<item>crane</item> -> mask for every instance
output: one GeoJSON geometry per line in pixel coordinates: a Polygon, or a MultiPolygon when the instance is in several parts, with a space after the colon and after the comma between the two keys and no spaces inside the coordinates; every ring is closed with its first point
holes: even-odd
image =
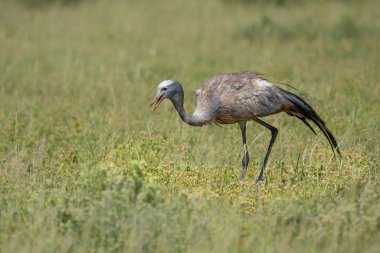
{"type": "Polygon", "coordinates": [[[178,81],[172,80],[167,80],[163,81],[159,84],[157,93],[150,105],[155,110],[164,99],[169,99],[172,103],[182,120],[191,126],[202,126],[210,124],[231,124],[238,123],[241,130],[244,153],[242,161],[242,170],[241,179],[245,180],[249,159],[248,149],[246,139],[246,129],[247,121],[254,121],[270,130],[271,134],[271,138],[257,182],[260,186],[263,180],[263,175],[274,143],[278,133],[278,129],[271,125],[261,120],[260,118],[282,112],[284,112],[299,119],[316,135],[315,131],[308,121],[312,121],[322,132],[327,139],[334,153],[338,153],[341,158],[341,155],[337,141],[322,119],[308,103],[300,97],[273,84],[263,78],[261,74],[249,71],[237,73],[224,73],[218,74],[207,80],[201,87],[196,90],[195,107],[194,113],[190,115],[186,112],[183,105],[184,97],[184,92],[182,86],[178,81]]]}

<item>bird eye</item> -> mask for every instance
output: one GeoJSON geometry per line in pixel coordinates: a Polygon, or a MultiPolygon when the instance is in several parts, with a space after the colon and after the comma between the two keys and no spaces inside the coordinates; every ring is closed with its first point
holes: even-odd
{"type": "Polygon", "coordinates": [[[167,89],[167,87],[163,87],[162,90],[162,91],[166,91],[167,89]]]}

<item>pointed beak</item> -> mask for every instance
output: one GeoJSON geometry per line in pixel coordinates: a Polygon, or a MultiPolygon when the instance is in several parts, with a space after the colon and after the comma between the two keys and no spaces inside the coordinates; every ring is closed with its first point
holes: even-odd
{"type": "Polygon", "coordinates": [[[153,107],[153,111],[157,110],[156,109],[162,101],[164,99],[164,95],[160,93],[157,93],[157,94],[154,98],[150,105],[150,107],[153,107]]]}

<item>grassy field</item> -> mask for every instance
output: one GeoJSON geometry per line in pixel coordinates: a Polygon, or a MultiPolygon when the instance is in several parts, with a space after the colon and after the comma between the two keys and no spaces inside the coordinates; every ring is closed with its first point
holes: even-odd
{"type": "Polygon", "coordinates": [[[377,0],[359,1],[230,1],[226,0],[194,1],[96,1],[2,0],[0,7],[0,252],[380,252],[380,9],[377,0]],[[260,71],[272,82],[293,84],[299,91],[294,91],[312,104],[338,139],[343,156],[343,160],[335,160],[323,134],[315,136],[297,119],[282,114],[265,118],[267,122],[279,128],[279,134],[272,153],[261,192],[257,193],[255,183],[271,134],[259,125],[249,122],[247,133],[251,159],[246,182],[240,182],[242,147],[239,126],[193,128],[182,122],[169,102],[165,101],[154,114],[148,107],[160,81],[173,78],[181,81],[185,90],[185,106],[190,113],[194,108],[194,90],[209,77],[220,72],[232,72],[245,70],[260,71]]]}

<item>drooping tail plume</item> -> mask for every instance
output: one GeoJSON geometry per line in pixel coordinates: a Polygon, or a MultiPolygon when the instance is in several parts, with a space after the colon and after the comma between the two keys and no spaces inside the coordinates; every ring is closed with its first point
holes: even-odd
{"type": "Polygon", "coordinates": [[[306,120],[310,120],[315,123],[328,140],[335,155],[335,150],[341,158],[342,156],[339,149],[338,144],[335,138],[331,132],[327,127],[324,122],[321,118],[308,103],[298,96],[288,91],[282,90],[285,94],[289,101],[292,105],[286,112],[291,115],[295,116],[299,119],[315,133],[314,129],[310,125],[306,120]]]}

